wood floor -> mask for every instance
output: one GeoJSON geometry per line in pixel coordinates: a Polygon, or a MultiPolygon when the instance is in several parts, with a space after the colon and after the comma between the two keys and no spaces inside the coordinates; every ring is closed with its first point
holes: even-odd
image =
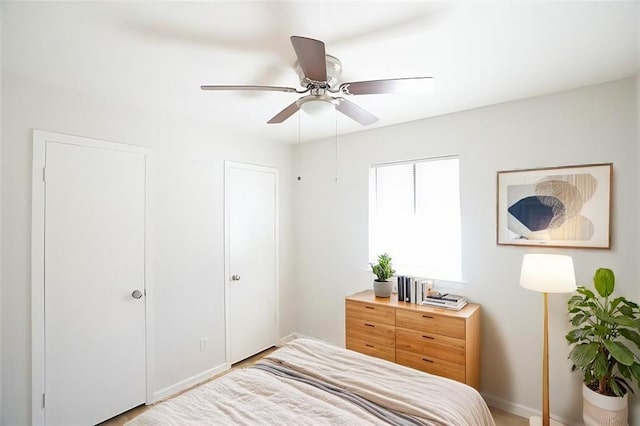
{"type": "MultiPolygon", "coordinates": [[[[495,408],[489,407],[496,424],[496,426],[525,426],[529,424],[529,420],[495,408]]],[[[119,415],[100,424],[100,426],[120,426],[136,417],[151,407],[149,406],[142,405],[119,415]]],[[[252,357],[233,365],[231,370],[239,368],[247,368],[255,364],[258,360],[272,352],[276,348],[272,348],[262,352],[252,357]]],[[[217,376],[218,377],[227,373],[228,371],[217,376]]]]}

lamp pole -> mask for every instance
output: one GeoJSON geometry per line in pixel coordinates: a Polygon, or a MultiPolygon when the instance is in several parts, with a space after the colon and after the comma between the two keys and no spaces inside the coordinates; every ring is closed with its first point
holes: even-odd
{"type": "Polygon", "coordinates": [[[549,378],[548,333],[548,292],[543,292],[544,304],[544,316],[543,325],[544,329],[543,338],[543,387],[542,391],[543,393],[542,398],[543,402],[542,421],[543,426],[549,426],[550,422],[549,407],[549,378]]]}

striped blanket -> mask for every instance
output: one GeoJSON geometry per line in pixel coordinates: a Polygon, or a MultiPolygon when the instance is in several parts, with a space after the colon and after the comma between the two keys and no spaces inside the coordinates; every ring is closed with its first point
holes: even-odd
{"type": "Polygon", "coordinates": [[[240,425],[336,425],[385,424],[407,425],[418,424],[438,426],[496,426],[485,403],[476,390],[463,384],[310,339],[297,339],[287,344],[248,369],[239,369],[165,402],[158,404],[128,423],[128,426],[229,424],[240,425]]]}

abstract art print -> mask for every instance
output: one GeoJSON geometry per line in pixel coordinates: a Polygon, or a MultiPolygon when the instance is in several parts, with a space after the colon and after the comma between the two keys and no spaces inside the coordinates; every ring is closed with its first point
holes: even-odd
{"type": "Polygon", "coordinates": [[[598,248],[610,249],[610,222],[612,163],[596,164],[524,170],[499,171],[497,175],[498,195],[497,218],[497,244],[509,245],[598,248]]]}

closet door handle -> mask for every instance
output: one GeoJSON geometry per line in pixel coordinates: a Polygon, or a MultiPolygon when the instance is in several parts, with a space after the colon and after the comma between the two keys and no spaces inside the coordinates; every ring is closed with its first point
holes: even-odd
{"type": "Polygon", "coordinates": [[[142,296],[142,292],[138,290],[134,290],[131,294],[131,296],[135,299],[140,299],[142,296]]]}
{"type": "Polygon", "coordinates": [[[236,274],[235,274],[231,276],[231,280],[234,281],[239,281],[240,279],[240,275],[236,274]]]}

